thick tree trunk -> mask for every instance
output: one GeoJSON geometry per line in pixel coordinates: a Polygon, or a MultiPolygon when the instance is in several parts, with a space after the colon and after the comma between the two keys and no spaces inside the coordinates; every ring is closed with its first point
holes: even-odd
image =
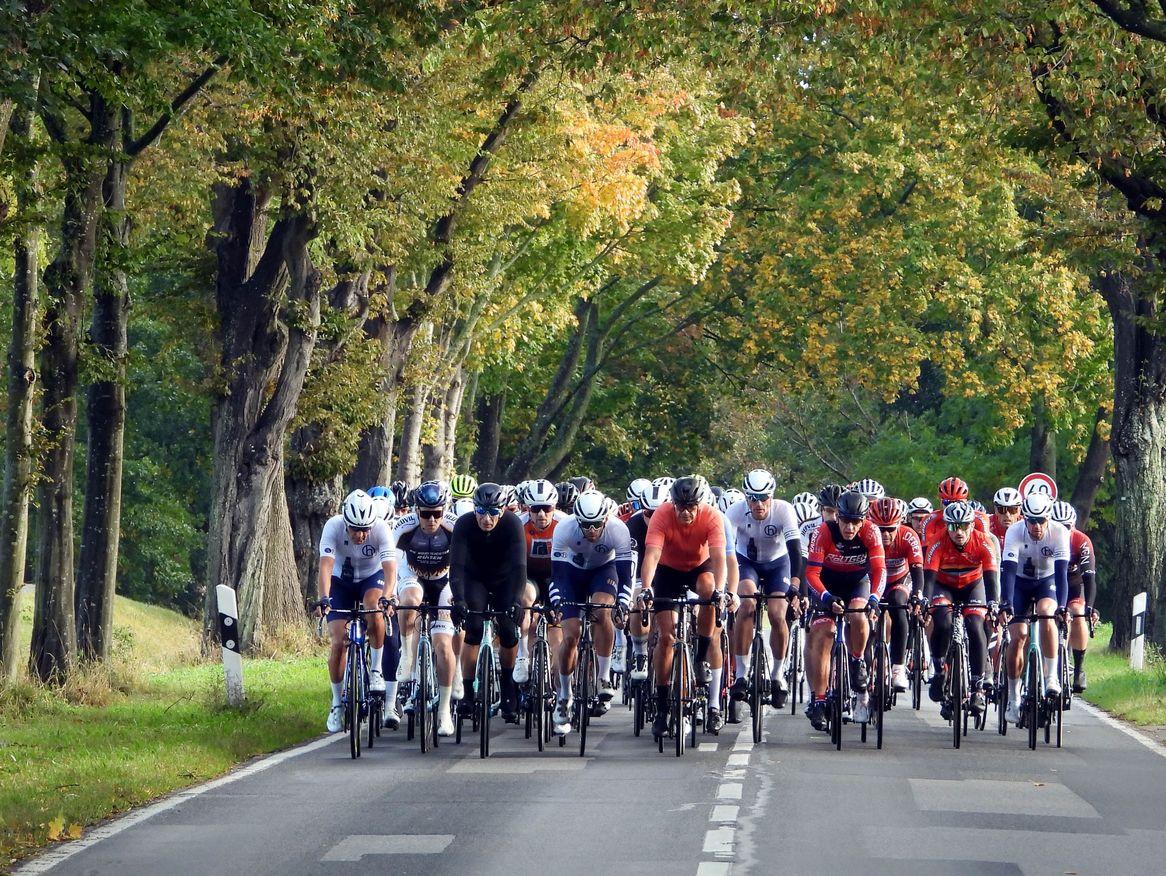
{"type": "Polygon", "coordinates": [[[1095,424],[1086,456],[1082,462],[1070,500],[1078,515],[1078,527],[1083,529],[1087,527],[1097,492],[1105,475],[1110,453],[1110,439],[1102,436],[1102,429],[1107,419],[1107,411],[1100,407],[1095,418],[1095,424]]]}
{"type": "Polygon", "coordinates": [[[214,232],[218,257],[217,298],[222,370],[228,383],[211,411],[215,456],[208,542],[208,590],[204,619],[207,634],[213,631],[217,618],[216,585],[225,584],[238,590],[242,646],[248,648],[304,617],[284,482],[284,441],[307,373],[320,316],[320,275],[310,261],[308,246],[316,231],[313,221],[302,212],[282,215],[267,234],[267,196],[248,177],[231,186],[216,187],[214,232]]]}
{"type": "MultiPolygon", "coordinates": [[[[60,250],[46,273],[45,340],[41,358],[44,439],[47,447],[38,497],[41,518],[30,670],[43,680],[60,679],[71,669],[76,653],[74,533],[73,518],[75,436],[77,413],[78,349],[82,303],[92,286],[96,243],[96,231],[101,211],[104,170],[95,169],[92,158],[83,157],[66,159],[66,184],[60,250]]],[[[104,106],[95,98],[92,109],[96,126],[105,113],[104,106]]],[[[100,132],[93,139],[103,142],[100,132]]]]}
{"type": "MultiPolygon", "coordinates": [[[[1155,288],[1137,289],[1133,278],[1115,272],[1102,278],[1099,287],[1108,305],[1114,325],[1115,397],[1111,446],[1116,474],[1115,579],[1112,583],[1115,611],[1111,647],[1125,650],[1130,636],[1129,610],[1133,594],[1146,590],[1148,596],[1147,635],[1160,645],[1166,638],[1156,622],[1163,609],[1163,576],[1166,565],[1166,340],[1154,330],[1162,321],[1155,288]]],[[[1148,273],[1137,281],[1152,284],[1161,282],[1162,265],[1157,272],[1148,273]]]]}
{"type": "MultiPolygon", "coordinates": [[[[338,512],[343,485],[339,477],[321,483],[289,476],[284,480],[292,528],[294,553],[301,594],[304,600],[311,601],[317,597],[317,581],[319,565],[319,545],[323,528],[328,519],[338,512]]],[[[293,436],[292,445],[294,450],[297,438],[293,436]]]]}
{"type": "Polygon", "coordinates": [[[381,352],[380,363],[384,377],[381,388],[384,406],[382,420],[362,433],[355,466],[347,479],[349,489],[366,489],[375,485],[387,485],[390,479],[397,404],[396,363],[393,356],[393,334],[391,324],[385,315],[378,315],[365,322],[365,335],[376,340],[381,352]]]}
{"type": "Polygon", "coordinates": [[[422,444],[422,479],[449,479],[453,464],[453,452],[456,441],[456,427],[464,384],[460,365],[448,379],[441,382],[430,391],[429,416],[434,427],[432,438],[422,444]]]}
{"type": "Polygon", "coordinates": [[[129,298],[127,278],[123,267],[129,241],[129,223],[126,214],[125,196],[129,165],[121,161],[111,163],[105,182],[101,266],[97,273],[90,339],[96,361],[100,363],[99,377],[88,390],[88,459],[82,535],[76,597],[78,644],[82,658],[103,660],[108,657],[112,634],[112,620],[119,548],[124,437],[126,414],[125,386],[129,298]]]}
{"type": "Polygon", "coordinates": [[[416,483],[422,470],[421,449],[421,438],[428,396],[428,386],[423,384],[419,384],[405,391],[409,404],[402,425],[402,431],[398,447],[398,464],[395,478],[409,484],[416,483]]]}
{"type": "Polygon", "coordinates": [[[493,480],[497,475],[502,416],[505,409],[506,390],[496,393],[479,396],[476,405],[476,418],[478,430],[476,447],[471,462],[471,468],[482,480],[493,480]]]}
{"type": "MultiPolygon", "coordinates": [[[[25,579],[29,517],[33,465],[32,416],[35,397],[37,320],[39,315],[39,271],[40,227],[32,222],[28,222],[15,237],[12,330],[7,360],[8,386],[3,493],[0,497],[0,683],[15,676],[18,667],[16,645],[21,590],[25,579]]],[[[17,216],[25,222],[37,200],[37,173],[33,167],[23,178],[17,178],[17,216]]],[[[28,136],[32,122],[32,112],[22,110],[13,121],[13,136],[22,140],[28,136]]]]}
{"type": "Polygon", "coordinates": [[[1033,422],[1031,430],[1030,463],[1030,471],[1045,473],[1056,479],[1056,462],[1057,448],[1055,431],[1048,420],[1045,402],[1042,396],[1034,402],[1033,413],[1033,422]]]}
{"type": "Polygon", "coordinates": [[[456,470],[456,456],[458,436],[458,428],[461,418],[461,412],[466,390],[464,368],[459,365],[454,380],[446,394],[444,437],[445,441],[441,471],[436,477],[448,480],[456,470]]]}

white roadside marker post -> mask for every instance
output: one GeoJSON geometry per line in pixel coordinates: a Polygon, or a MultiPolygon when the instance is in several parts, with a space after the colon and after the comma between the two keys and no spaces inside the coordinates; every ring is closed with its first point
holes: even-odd
{"type": "Polygon", "coordinates": [[[240,645],[240,635],[236,594],[233,588],[219,584],[216,589],[219,623],[219,632],[222,651],[228,703],[233,707],[241,706],[245,698],[240,645]]]}
{"type": "Polygon", "coordinates": [[[1147,606],[1147,592],[1141,592],[1134,597],[1132,603],[1132,614],[1130,648],[1130,666],[1136,671],[1142,671],[1144,667],[1144,647],[1145,625],[1147,606]]]}

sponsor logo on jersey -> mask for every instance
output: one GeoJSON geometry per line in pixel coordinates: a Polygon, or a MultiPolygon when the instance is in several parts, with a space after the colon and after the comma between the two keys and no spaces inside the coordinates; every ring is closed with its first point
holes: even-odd
{"type": "Polygon", "coordinates": [[[325,547],[324,549],[324,553],[327,554],[332,554],[334,550],[330,547],[325,547]]]}
{"type": "Polygon", "coordinates": [[[775,525],[771,524],[767,524],[764,528],[764,534],[768,537],[772,537],[776,536],[779,530],[775,525]]]}
{"type": "Polygon", "coordinates": [[[362,555],[367,558],[373,557],[377,553],[375,546],[369,544],[365,544],[362,548],[362,555]]]}
{"type": "Polygon", "coordinates": [[[1047,557],[1052,557],[1054,554],[1054,549],[1049,546],[1042,546],[1041,551],[1042,556],[1047,557]]]}

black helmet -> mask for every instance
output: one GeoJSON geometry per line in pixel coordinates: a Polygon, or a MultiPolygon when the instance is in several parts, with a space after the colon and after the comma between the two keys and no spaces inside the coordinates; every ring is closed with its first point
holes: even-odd
{"type": "Polygon", "coordinates": [[[594,483],[590,478],[583,476],[576,476],[568,479],[569,483],[575,486],[579,494],[595,489],[594,483]]]}
{"type": "Polygon", "coordinates": [[[830,508],[834,508],[838,507],[839,496],[844,492],[840,485],[831,483],[824,486],[818,494],[818,498],[820,506],[830,508]]]}
{"type": "Polygon", "coordinates": [[[390,489],[393,494],[396,508],[402,508],[408,506],[408,488],[404,481],[397,480],[390,485],[390,489]]]}
{"type": "Polygon", "coordinates": [[[567,514],[572,514],[575,503],[579,495],[579,489],[572,481],[564,481],[554,485],[558,495],[558,508],[567,514]]]}
{"type": "Polygon", "coordinates": [[[473,494],[472,500],[475,508],[494,509],[503,509],[507,503],[507,497],[502,487],[496,483],[487,482],[479,484],[473,494]]]}
{"type": "Polygon", "coordinates": [[[445,505],[449,499],[448,491],[443,484],[437,481],[426,481],[419,485],[414,492],[414,504],[420,508],[437,508],[445,505]]]}
{"type": "Polygon", "coordinates": [[[725,491],[722,487],[713,485],[714,486],[709,486],[713,497],[719,499],[723,495],[725,491]]]}
{"type": "Polygon", "coordinates": [[[678,479],[671,485],[670,493],[673,504],[680,506],[690,506],[702,504],[708,494],[708,485],[703,477],[696,475],[688,475],[678,479]]]}
{"type": "Polygon", "coordinates": [[[836,506],[838,517],[845,520],[861,520],[865,519],[869,510],[869,501],[866,496],[854,490],[842,493],[838,498],[836,506]]]}

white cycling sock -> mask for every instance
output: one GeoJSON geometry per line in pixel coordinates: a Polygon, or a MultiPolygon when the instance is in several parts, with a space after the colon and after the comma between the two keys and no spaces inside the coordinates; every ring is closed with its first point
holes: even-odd
{"type": "Polygon", "coordinates": [[[565,700],[569,699],[571,692],[571,675],[566,675],[559,673],[559,691],[558,698],[561,700],[565,700]]]}
{"type": "Polygon", "coordinates": [[[642,656],[646,655],[648,638],[647,636],[639,636],[631,635],[633,653],[638,656],[642,656]]]}
{"type": "Polygon", "coordinates": [[[615,633],[613,649],[613,653],[622,652],[625,648],[625,636],[624,631],[620,629],[616,629],[615,633]]]}
{"type": "Polygon", "coordinates": [[[723,675],[723,667],[710,669],[711,680],[710,681],[710,690],[714,703],[719,703],[719,697],[723,675]]]}
{"type": "Polygon", "coordinates": [[[734,655],[734,659],[735,673],[738,678],[748,676],[750,669],[750,659],[748,655],[744,656],[734,655]]]}
{"type": "Polygon", "coordinates": [[[342,705],[342,694],[343,682],[331,682],[332,692],[332,706],[335,707],[342,705]]]}
{"type": "Polygon", "coordinates": [[[439,716],[450,715],[449,709],[452,692],[452,686],[439,686],[439,716]]]}
{"type": "Polygon", "coordinates": [[[528,656],[528,638],[524,635],[520,635],[519,641],[517,647],[517,659],[526,659],[528,656]]]}
{"type": "Polygon", "coordinates": [[[399,677],[409,678],[415,672],[416,648],[419,641],[419,636],[415,633],[411,633],[407,635],[402,634],[401,647],[402,656],[401,659],[401,666],[404,670],[397,673],[399,677]]]}
{"type": "Polygon", "coordinates": [[[1055,656],[1050,658],[1048,657],[1043,657],[1044,673],[1046,680],[1053,680],[1057,678],[1058,666],[1058,658],[1055,656]]]}
{"type": "Polygon", "coordinates": [[[771,673],[771,679],[775,680],[784,677],[786,661],[787,659],[783,658],[775,661],[771,673]]]}
{"type": "Polygon", "coordinates": [[[379,648],[370,648],[369,665],[370,671],[375,671],[380,672],[382,668],[383,647],[379,648]]]}
{"type": "Polygon", "coordinates": [[[1009,694],[1010,702],[1018,704],[1020,699],[1022,682],[1021,678],[1017,677],[1018,678],[1009,678],[1009,694]]]}
{"type": "Polygon", "coordinates": [[[385,701],[391,703],[395,703],[398,690],[398,682],[394,680],[392,681],[386,681],[385,688],[385,701]]]}
{"type": "Polygon", "coordinates": [[[596,662],[597,674],[601,683],[609,680],[611,660],[610,656],[608,657],[602,657],[596,656],[596,662]]]}

